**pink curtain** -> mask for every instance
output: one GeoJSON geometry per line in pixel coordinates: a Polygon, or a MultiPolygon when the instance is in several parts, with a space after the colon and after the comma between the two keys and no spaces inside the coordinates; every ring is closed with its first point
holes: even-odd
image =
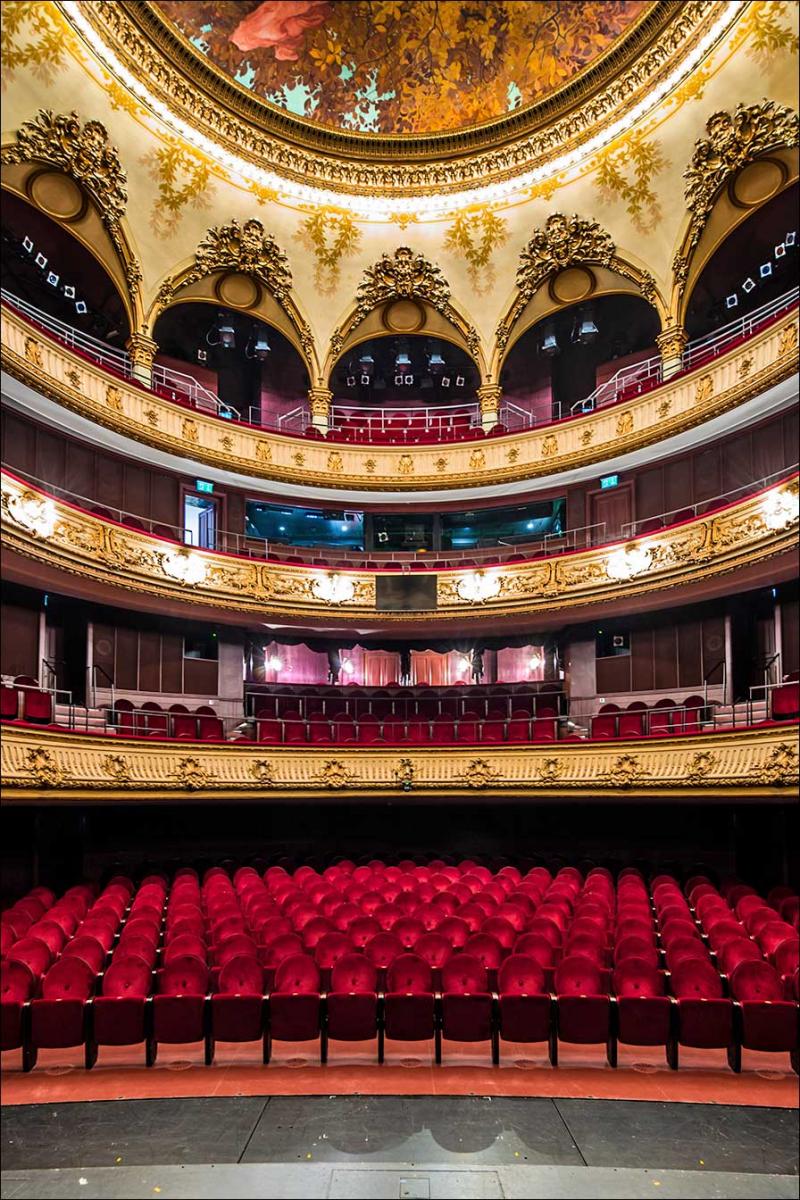
{"type": "Polygon", "coordinates": [[[400,657],[399,653],[376,650],[364,650],[364,686],[372,686],[383,687],[391,683],[398,684],[400,672],[400,657]]]}
{"type": "Polygon", "coordinates": [[[497,653],[497,681],[506,683],[544,680],[545,653],[542,645],[529,645],[527,646],[499,649],[497,653]]]}
{"type": "Polygon", "coordinates": [[[266,647],[264,677],[264,683],[295,684],[323,684],[327,682],[328,666],[327,654],[313,650],[304,644],[292,645],[283,645],[273,642],[266,647]]]}
{"type": "Polygon", "coordinates": [[[411,680],[413,685],[444,686],[472,682],[470,656],[454,651],[443,653],[431,651],[411,651],[411,680]]]}

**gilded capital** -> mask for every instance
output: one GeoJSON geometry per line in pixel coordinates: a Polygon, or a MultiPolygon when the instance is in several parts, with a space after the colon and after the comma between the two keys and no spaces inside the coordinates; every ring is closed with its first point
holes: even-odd
{"type": "Polygon", "coordinates": [[[133,333],[125,344],[133,364],[141,367],[151,368],[159,346],[156,341],[148,336],[140,333],[133,333]]]}
{"type": "Polygon", "coordinates": [[[482,413],[490,412],[495,413],[498,411],[502,397],[502,389],[499,384],[484,384],[479,386],[476,393],[480,404],[480,408],[482,413]]]}

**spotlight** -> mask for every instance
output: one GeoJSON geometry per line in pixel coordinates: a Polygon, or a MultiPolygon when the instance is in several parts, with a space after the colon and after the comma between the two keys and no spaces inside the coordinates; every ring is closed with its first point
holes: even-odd
{"type": "Polygon", "coordinates": [[[51,271],[47,276],[46,281],[50,286],[57,287],[59,282],[59,275],[51,271]]]}
{"type": "Polygon", "coordinates": [[[206,336],[206,341],[210,346],[215,346],[219,345],[228,350],[235,348],[235,331],[230,319],[226,317],[224,313],[219,312],[217,316],[217,321],[212,327],[206,336]],[[213,335],[217,335],[215,340],[213,335]]]}
{"type": "Polygon", "coordinates": [[[359,365],[361,369],[362,379],[363,381],[363,376],[371,376],[374,372],[374,358],[368,353],[364,353],[359,360],[359,365]]]}
{"type": "Polygon", "coordinates": [[[437,351],[428,356],[428,365],[431,375],[439,374],[445,369],[445,363],[443,357],[437,351]]]}
{"type": "Polygon", "coordinates": [[[201,363],[207,362],[208,358],[207,351],[202,348],[198,348],[197,353],[197,361],[201,363]]]}
{"type": "Polygon", "coordinates": [[[245,349],[246,357],[264,362],[270,353],[270,348],[265,331],[254,324],[251,338],[245,349]]]}
{"type": "Polygon", "coordinates": [[[350,660],[346,660],[341,663],[341,669],[344,673],[349,675],[353,673],[355,669],[353,664],[350,660]]]}
{"type": "Polygon", "coordinates": [[[449,388],[451,385],[451,380],[449,376],[444,376],[441,380],[441,388],[449,388]]]}
{"type": "Polygon", "coordinates": [[[36,265],[43,269],[47,266],[48,259],[40,252],[35,259],[36,265]]]}
{"type": "Polygon", "coordinates": [[[370,376],[367,374],[362,374],[360,377],[360,383],[365,386],[368,386],[370,383],[370,376]]]}
{"type": "Polygon", "coordinates": [[[466,381],[465,376],[459,374],[455,379],[456,387],[461,388],[465,387],[466,381]]]}
{"type": "Polygon", "coordinates": [[[383,544],[388,543],[389,539],[389,534],[385,531],[378,531],[376,540],[379,544],[383,544]]]}
{"type": "Polygon", "coordinates": [[[33,242],[28,236],[24,236],[22,244],[24,249],[28,254],[32,253],[34,246],[33,242]]]}
{"type": "Polygon", "coordinates": [[[772,262],[766,262],[760,265],[759,272],[760,276],[762,279],[770,277],[773,271],[772,262]]]}
{"type": "Polygon", "coordinates": [[[756,285],[754,280],[749,276],[742,284],[743,291],[748,294],[755,289],[756,285]]]}
{"type": "Polygon", "coordinates": [[[346,378],[346,386],[350,388],[354,387],[356,383],[356,379],[354,375],[348,375],[346,378]]]}
{"type": "Polygon", "coordinates": [[[796,231],[789,231],[786,235],[784,240],[786,245],[790,247],[796,245],[796,231]]]}
{"type": "Polygon", "coordinates": [[[738,304],[738,295],[734,293],[726,297],[725,304],[727,309],[735,308],[738,304]]]}
{"type": "Polygon", "coordinates": [[[399,373],[405,374],[407,369],[411,367],[411,362],[407,352],[401,351],[396,355],[395,364],[395,370],[399,373]]]}
{"type": "Polygon", "coordinates": [[[407,386],[411,386],[414,382],[414,378],[413,374],[406,374],[404,377],[404,381],[407,386]]]}
{"type": "Polygon", "coordinates": [[[396,386],[402,386],[404,381],[404,377],[398,374],[394,376],[394,382],[396,386]]]}
{"type": "Polygon", "coordinates": [[[83,300],[77,300],[75,306],[77,313],[82,315],[88,313],[88,308],[86,304],[83,300]]]}
{"type": "Polygon", "coordinates": [[[554,322],[550,321],[545,327],[541,347],[542,354],[552,357],[559,353],[559,348],[557,340],[554,322]]]}
{"type": "Polygon", "coordinates": [[[780,243],[775,246],[774,250],[774,254],[776,258],[781,258],[785,256],[786,252],[786,243],[780,243]]]}
{"type": "Polygon", "coordinates": [[[228,323],[219,326],[219,341],[224,349],[235,349],[235,332],[233,326],[228,323]]]}
{"type": "Polygon", "coordinates": [[[66,298],[73,299],[75,298],[75,287],[72,285],[63,285],[63,293],[66,298]]]}
{"type": "Polygon", "coordinates": [[[584,345],[590,344],[596,340],[599,332],[593,318],[591,310],[587,310],[583,315],[579,315],[576,324],[576,331],[572,339],[584,345]]]}

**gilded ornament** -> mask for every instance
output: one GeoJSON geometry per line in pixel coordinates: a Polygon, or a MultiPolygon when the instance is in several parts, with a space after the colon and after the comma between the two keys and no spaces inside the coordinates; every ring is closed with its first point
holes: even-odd
{"type": "Polygon", "coordinates": [[[416,771],[414,763],[411,758],[405,758],[400,761],[399,767],[394,770],[394,778],[403,791],[411,791],[415,781],[416,771]]]}
{"type": "Polygon", "coordinates": [[[753,364],[754,359],[750,356],[747,356],[739,362],[737,369],[737,374],[740,379],[746,379],[750,374],[753,364]]]}
{"type": "Polygon", "coordinates": [[[184,418],[182,425],[182,436],[184,440],[192,444],[198,444],[198,429],[196,421],[190,418],[184,418]]]}
{"type": "Polygon", "coordinates": [[[556,212],[548,218],[544,228],[536,231],[521,254],[516,280],[521,300],[527,303],[547,276],[576,263],[594,263],[611,268],[616,246],[608,233],[601,229],[598,222],[581,218],[576,214],[571,217],[556,212]]]}
{"type": "Polygon", "coordinates": [[[157,427],[159,424],[159,415],[157,411],[153,406],[144,410],[143,415],[150,425],[152,427],[157,427]]]}
{"type": "Polygon", "coordinates": [[[591,429],[584,429],[581,434],[580,440],[582,446],[587,447],[591,442],[595,432],[591,429]]]}
{"type": "Polygon", "coordinates": [[[494,284],[495,276],[492,260],[493,253],[508,240],[507,222],[489,208],[480,208],[459,213],[447,232],[444,244],[446,248],[461,256],[466,263],[469,278],[477,294],[485,294],[494,284]]]}
{"type": "Polygon", "coordinates": [[[699,751],[694,753],[687,768],[685,777],[688,783],[696,784],[704,782],[715,770],[719,763],[719,759],[717,755],[709,751],[699,751]]]}
{"type": "Polygon", "coordinates": [[[8,82],[17,69],[22,68],[47,86],[51,85],[58,70],[63,67],[71,29],[60,19],[56,19],[57,11],[51,4],[18,2],[14,0],[4,0],[2,7],[2,68],[8,82]],[[28,40],[24,43],[21,37],[22,31],[27,28],[28,40]]]}
{"type": "Polygon", "coordinates": [[[103,772],[111,778],[115,783],[126,784],[132,782],[132,778],[130,768],[127,761],[122,755],[116,754],[106,754],[102,760],[101,765],[103,772]]]}
{"type": "Polygon", "coordinates": [[[641,131],[633,129],[616,149],[608,149],[598,157],[596,183],[601,196],[607,201],[618,199],[623,201],[634,228],[643,233],[652,231],[661,218],[661,208],[658,197],[652,185],[657,175],[670,165],[664,156],[659,143],[653,139],[647,140],[641,131]]]}
{"type": "Polygon", "coordinates": [[[364,467],[368,474],[374,474],[377,465],[375,460],[372,458],[368,458],[363,463],[364,467]]]}
{"type": "Polygon", "coordinates": [[[498,783],[502,778],[500,772],[496,769],[485,759],[474,759],[469,762],[467,769],[458,777],[471,788],[480,789],[498,783]]]}
{"type": "Polygon", "coordinates": [[[292,457],[295,464],[298,468],[302,468],[305,463],[305,454],[301,452],[295,452],[292,457]]]}
{"type": "Polygon", "coordinates": [[[414,472],[414,460],[412,456],[408,454],[403,454],[398,458],[397,469],[398,474],[406,476],[414,472]]]}
{"type": "Polygon", "coordinates": [[[660,419],[665,419],[669,414],[671,410],[671,399],[664,399],[657,404],[657,414],[660,419]]]}
{"type": "Polygon", "coordinates": [[[147,169],[158,190],[158,196],[151,213],[150,224],[155,233],[165,237],[173,235],[177,230],[184,208],[188,205],[198,209],[206,209],[209,204],[208,192],[211,186],[210,163],[203,157],[190,151],[178,140],[171,140],[156,147],[142,158],[142,163],[147,169]]]}
{"type": "Polygon", "coordinates": [[[330,759],[325,761],[322,767],[316,774],[316,780],[324,786],[333,789],[338,789],[350,785],[356,781],[357,776],[338,759],[330,759]]]}
{"type": "Polygon", "coordinates": [[[44,365],[41,345],[37,340],[30,336],[25,339],[24,353],[26,361],[41,369],[44,369],[44,365]]]}
{"type": "Polygon", "coordinates": [[[375,265],[366,269],[357,293],[355,310],[350,319],[349,326],[354,327],[379,305],[398,298],[415,298],[427,301],[437,312],[450,316],[450,288],[439,267],[433,264],[421,254],[415,252],[409,247],[401,246],[391,255],[384,253],[375,265]]]}
{"type": "Polygon", "coordinates": [[[250,765],[250,774],[255,781],[264,786],[271,786],[276,783],[273,764],[268,760],[264,759],[258,759],[250,765]]]}
{"type": "Polygon", "coordinates": [[[794,786],[798,781],[798,751],[794,745],[784,742],[773,748],[764,763],[752,772],[753,781],[765,785],[794,786]]]}
{"type": "Polygon", "coordinates": [[[541,457],[545,459],[550,458],[558,454],[558,441],[556,435],[550,434],[543,439],[540,449],[541,457]]]}
{"type": "Polygon", "coordinates": [[[561,780],[563,773],[563,764],[559,758],[555,757],[546,759],[537,767],[537,774],[540,781],[546,784],[556,784],[561,780]]]}
{"type": "Polygon", "coordinates": [[[308,393],[309,407],[312,416],[327,418],[329,415],[331,402],[333,398],[333,394],[331,390],[327,388],[311,388],[308,393]]]}
{"type": "Polygon", "coordinates": [[[105,395],[107,407],[118,413],[123,413],[122,394],[119,388],[114,385],[107,385],[105,395]]]}
{"type": "Polygon", "coordinates": [[[608,785],[624,789],[641,782],[652,773],[649,769],[644,767],[636,756],[628,754],[618,755],[611,769],[600,776],[608,785]]]}
{"type": "Polygon", "coordinates": [[[481,470],[485,469],[486,463],[485,451],[481,449],[476,449],[471,452],[469,460],[469,468],[472,470],[481,470]]]}
{"type": "Polygon", "coordinates": [[[194,264],[187,273],[176,275],[165,281],[159,292],[159,302],[162,307],[171,300],[177,290],[190,285],[221,271],[239,272],[259,280],[279,303],[287,301],[292,285],[292,278],[287,259],[271,235],[267,235],[260,221],[252,217],[243,223],[234,220],[226,225],[212,227],[198,245],[194,257],[194,264]]]}
{"type": "Polygon", "coordinates": [[[510,447],[506,453],[506,457],[509,464],[513,464],[517,462],[520,456],[520,451],[515,447],[510,447]]]}
{"type": "Polygon", "coordinates": [[[435,461],[434,465],[438,473],[443,473],[447,468],[448,462],[447,458],[443,457],[438,457],[435,461]]]}
{"type": "Polygon", "coordinates": [[[341,454],[338,452],[330,452],[327,461],[327,468],[330,473],[342,473],[343,469],[343,462],[341,454]]]}
{"type": "Polygon", "coordinates": [[[684,174],[686,203],[690,214],[690,227],[680,256],[688,260],[698,243],[719,191],[732,175],[748,163],[774,149],[798,146],[800,125],[797,113],[785,106],[766,100],[749,106],[739,104],[734,112],[718,111],[711,116],[706,125],[706,137],[696,142],[691,161],[684,174]]]}
{"type": "Polygon", "coordinates": [[[74,389],[79,390],[82,382],[80,373],[74,369],[70,368],[65,371],[65,377],[68,382],[74,389]]]}
{"type": "Polygon", "coordinates": [[[259,440],[256,445],[256,459],[261,463],[265,465],[271,465],[272,461],[272,452],[270,444],[263,440],[259,440]]]}
{"type": "Polygon", "coordinates": [[[778,347],[778,356],[781,357],[794,351],[798,348],[798,326],[795,324],[790,324],[780,331],[778,347]]]}
{"type": "Polygon", "coordinates": [[[315,287],[324,295],[332,294],[339,282],[342,259],[357,253],[362,235],[351,215],[345,211],[331,208],[319,208],[310,213],[301,223],[296,238],[313,254],[315,267],[314,276],[315,287]]]}
{"type": "Polygon", "coordinates": [[[219,444],[221,449],[226,453],[230,453],[233,449],[234,443],[233,438],[229,435],[224,435],[220,437],[219,444]]]}
{"type": "Polygon", "coordinates": [[[42,747],[36,747],[28,750],[25,755],[25,765],[28,772],[32,774],[38,783],[45,786],[57,786],[63,783],[66,777],[65,769],[57,763],[50,750],[42,747]]]}
{"type": "Polygon", "coordinates": [[[618,415],[616,426],[616,436],[624,436],[632,432],[634,424],[633,415],[629,410],[618,415]]]}
{"type": "Polygon", "coordinates": [[[798,38],[788,19],[788,6],[778,0],[751,5],[744,21],[750,36],[747,48],[747,55],[763,68],[771,68],[778,53],[798,54],[798,38]]]}
{"type": "Polygon", "coordinates": [[[715,388],[713,374],[707,373],[698,379],[695,384],[694,404],[698,404],[706,402],[713,396],[715,388]]]}
{"type": "Polygon", "coordinates": [[[198,757],[186,757],[179,760],[176,771],[171,775],[177,782],[190,791],[199,790],[207,786],[213,780],[215,773],[206,768],[198,757]]]}

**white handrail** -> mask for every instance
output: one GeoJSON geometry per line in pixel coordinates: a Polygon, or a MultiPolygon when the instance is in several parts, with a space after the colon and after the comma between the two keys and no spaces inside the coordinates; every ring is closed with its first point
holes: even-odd
{"type": "Polygon", "coordinates": [[[741,495],[754,494],[770,486],[771,482],[785,479],[798,472],[800,464],[795,463],[790,466],[706,500],[690,503],[644,518],[622,524],[620,528],[622,539],[641,536],[642,531],[639,527],[649,522],[661,521],[663,527],[676,522],[667,519],[683,513],[691,512],[694,517],[701,515],[700,509],[708,511],[721,507],[733,497],[741,495]]]}

